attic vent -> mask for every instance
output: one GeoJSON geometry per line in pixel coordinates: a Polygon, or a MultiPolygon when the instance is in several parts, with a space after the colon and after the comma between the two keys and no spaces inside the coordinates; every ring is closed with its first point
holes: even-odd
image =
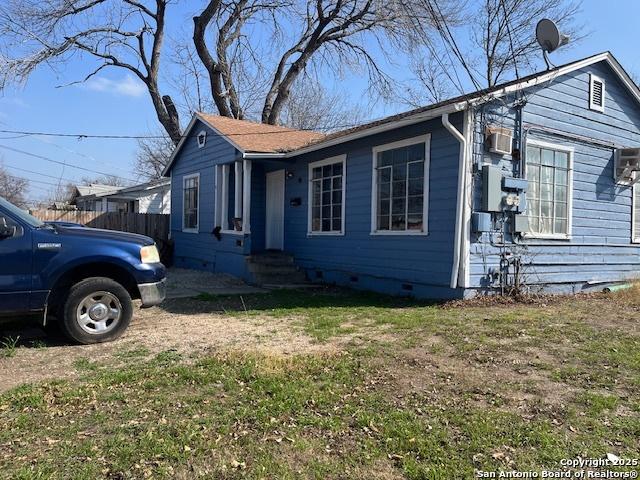
{"type": "Polygon", "coordinates": [[[640,181],[640,175],[637,174],[640,172],[640,148],[624,148],[622,149],[616,149],[614,156],[614,177],[617,183],[630,185],[640,181]]]}
{"type": "Polygon", "coordinates": [[[589,108],[597,111],[604,112],[605,90],[605,85],[604,81],[591,73],[590,78],[590,89],[589,108]]]}
{"type": "Polygon", "coordinates": [[[204,146],[206,142],[206,131],[202,130],[204,131],[200,131],[197,135],[197,139],[198,147],[200,148],[204,147],[204,146]]]}

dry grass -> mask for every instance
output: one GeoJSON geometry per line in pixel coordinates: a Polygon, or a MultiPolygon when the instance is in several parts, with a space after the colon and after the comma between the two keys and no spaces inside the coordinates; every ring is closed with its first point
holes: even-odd
{"type": "Polygon", "coordinates": [[[637,290],[614,294],[535,298],[521,302],[487,299],[439,305],[329,289],[316,292],[277,292],[270,296],[232,297],[178,301],[144,313],[127,336],[115,344],[86,348],[66,346],[16,348],[14,357],[0,359],[13,377],[20,374],[21,365],[57,362],[67,366],[53,374],[68,381],[19,388],[0,397],[0,477],[40,478],[471,478],[476,470],[555,468],[561,458],[600,457],[609,452],[625,458],[640,458],[640,296],[637,290]]]}

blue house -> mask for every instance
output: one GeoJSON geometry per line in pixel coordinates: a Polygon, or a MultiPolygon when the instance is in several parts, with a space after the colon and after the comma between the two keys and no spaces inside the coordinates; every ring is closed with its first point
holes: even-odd
{"type": "Polygon", "coordinates": [[[164,174],[171,176],[171,233],[175,243],[175,263],[179,266],[229,273],[254,283],[294,283],[305,279],[388,293],[430,298],[460,298],[487,292],[515,290],[577,292],[640,277],[640,204],[634,183],[640,179],[640,138],[640,90],[612,55],[606,52],[491,88],[328,135],[201,114],[194,115],[164,174]]]}

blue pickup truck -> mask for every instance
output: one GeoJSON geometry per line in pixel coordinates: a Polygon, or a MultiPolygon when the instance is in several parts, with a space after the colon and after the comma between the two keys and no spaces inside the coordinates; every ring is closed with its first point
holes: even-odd
{"type": "Polygon", "coordinates": [[[27,314],[41,315],[44,326],[52,316],[58,321],[63,332],[73,341],[86,344],[110,341],[121,335],[129,325],[133,314],[133,299],[141,299],[143,309],[158,304],[164,300],[166,270],[160,260],[158,251],[152,239],[140,235],[68,225],[44,223],[0,197],[0,317],[15,317],[27,314]]]}

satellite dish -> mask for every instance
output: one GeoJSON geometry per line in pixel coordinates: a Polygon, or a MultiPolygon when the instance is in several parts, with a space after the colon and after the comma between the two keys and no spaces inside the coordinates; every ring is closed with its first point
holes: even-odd
{"type": "Polygon", "coordinates": [[[568,36],[562,34],[555,23],[549,19],[541,19],[536,26],[536,38],[544,53],[551,53],[563,45],[567,44],[570,40],[568,36]]]}

